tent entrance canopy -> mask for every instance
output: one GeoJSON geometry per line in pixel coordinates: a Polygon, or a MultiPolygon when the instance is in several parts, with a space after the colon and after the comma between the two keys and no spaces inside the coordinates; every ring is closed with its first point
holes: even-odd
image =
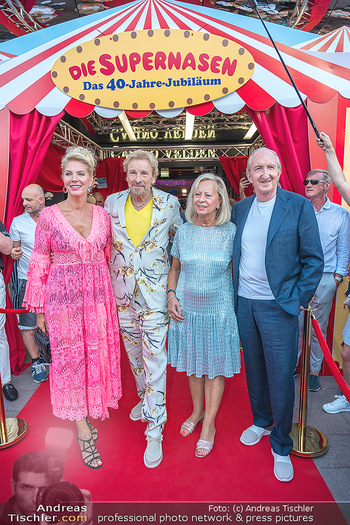
{"type": "MultiPolygon", "coordinates": [[[[59,25],[18,38],[0,46],[0,51],[17,55],[0,65],[0,105],[17,114],[24,114],[36,108],[39,113],[49,116],[57,115],[63,110],[74,116],[83,117],[91,113],[93,109],[104,118],[117,117],[125,107],[105,108],[75,100],[55,86],[51,78],[51,72],[54,62],[70,50],[103,36],[130,32],[157,30],[177,30],[212,34],[240,45],[252,55],[255,63],[254,73],[249,81],[234,91],[203,104],[202,115],[215,106],[222,113],[235,113],[246,105],[256,111],[266,110],[276,102],[285,107],[297,107],[300,102],[274,49],[259,21],[241,16],[164,0],[144,0],[132,4],[59,25]]],[[[303,32],[271,24],[270,30],[303,96],[318,104],[331,100],[338,92],[344,97],[350,97],[350,70],[295,47],[315,37],[303,32]]],[[[182,108],[173,108],[157,111],[168,118],[180,113],[182,108]]]]}

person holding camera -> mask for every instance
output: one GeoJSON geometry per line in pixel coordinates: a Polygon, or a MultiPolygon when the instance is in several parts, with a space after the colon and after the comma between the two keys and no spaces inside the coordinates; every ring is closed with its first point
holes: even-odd
{"type": "Polygon", "coordinates": [[[108,267],[111,249],[111,229],[109,217],[102,207],[95,206],[87,202],[87,195],[91,192],[94,178],[95,158],[90,150],[77,146],[68,148],[62,160],[62,177],[67,200],[43,209],[37,224],[34,249],[30,259],[27,286],[23,304],[30,310],[37,313],[37,325],[44,332],[48,328],[52,357],[50,380],[51,401],[54,415],[60,418],[75,421],[83,460],[88,467],[96,469],[101,467],[102,461],[95,444],[98,434],[88,417],[105,419],[109,417],[108,408],[118,408],[118,401],[121,395],[119,326],[108,267]]]}
{"type": "MultiPolygon", "coordinates": [[[[8,525],[14,522],[9,515],[26,516],[24,517],[32,516],[36,513],[38,497],[39,492],[46,488],[49,484],[48,463],[46,454],[39,452],[27,452],[16,459],[13,463],[11,485],[12,495],[6,503],[2,514],[0,518],[0,525],[8,525]]],[[[27,521],[26,517],[23,521],[27,521]]]]}
{"type": "MultiPolygon", "coordinates": [[[[9,525],[15,522],[35,522],[45,524],[49,523],[62,524],[68,521],[82,521],[87,525],[91,525],[93,513],[91,495],[90,491],[78,488],[74,483],[62,479],[65,461],[65,451],[61,448],[58,453],[33,451],[21,455],[13,462],[11,484],[12,495],[6,503],[0,518],[0,525],[9,525]]],[[[67,441],[67,434],[60,436],[67,441]]]]}

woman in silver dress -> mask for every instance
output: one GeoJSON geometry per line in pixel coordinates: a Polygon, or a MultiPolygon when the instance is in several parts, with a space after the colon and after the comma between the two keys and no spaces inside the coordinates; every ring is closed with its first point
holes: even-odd
{"type": "Polygon", "coordinates": [[[168,353],[168,362],[179,371],[188,373],[193,406],[193,412],[181,426],[180,433],[184,437],[193,433],[199,421],[203,423],[200,439],[197,443],[195,455],[199,457],[206,457],[213,448],[215,433],[215,418],[220,405],[226,378],[240,372],[240,351],[239,338],[234,308],[232,273],[232,248],[236,227],[230,220],[230,207],[226,187],[221,178],[207,172],[197,178],[190,191],[186,213],[187,222],[180,227],[176,234],[171,252],[173,257],[168,283],[168,308],[171,319],[169,328],[168,353]]]}

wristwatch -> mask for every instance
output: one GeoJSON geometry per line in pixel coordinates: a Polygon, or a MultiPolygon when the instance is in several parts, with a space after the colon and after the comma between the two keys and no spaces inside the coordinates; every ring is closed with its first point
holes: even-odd
{"type": "Polygon", "coordinates": [[[343,280],[343,276],[335,275],[334,274],[334,278],[338,281],[340,282],[338,283],[342,283],[344,279],[343,280]]]}

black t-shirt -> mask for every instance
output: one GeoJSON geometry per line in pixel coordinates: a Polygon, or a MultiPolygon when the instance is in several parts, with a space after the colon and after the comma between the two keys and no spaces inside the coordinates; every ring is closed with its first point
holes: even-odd
{"type": "MultiPolygon", "coordinates": [[[[3,223],[0,220],[0,232],[4,235],[8,237],[9,237],[9,235],[3,223]]],[[[0,254],[0,270],[4,270],[4,265],[0,254]]]]}

